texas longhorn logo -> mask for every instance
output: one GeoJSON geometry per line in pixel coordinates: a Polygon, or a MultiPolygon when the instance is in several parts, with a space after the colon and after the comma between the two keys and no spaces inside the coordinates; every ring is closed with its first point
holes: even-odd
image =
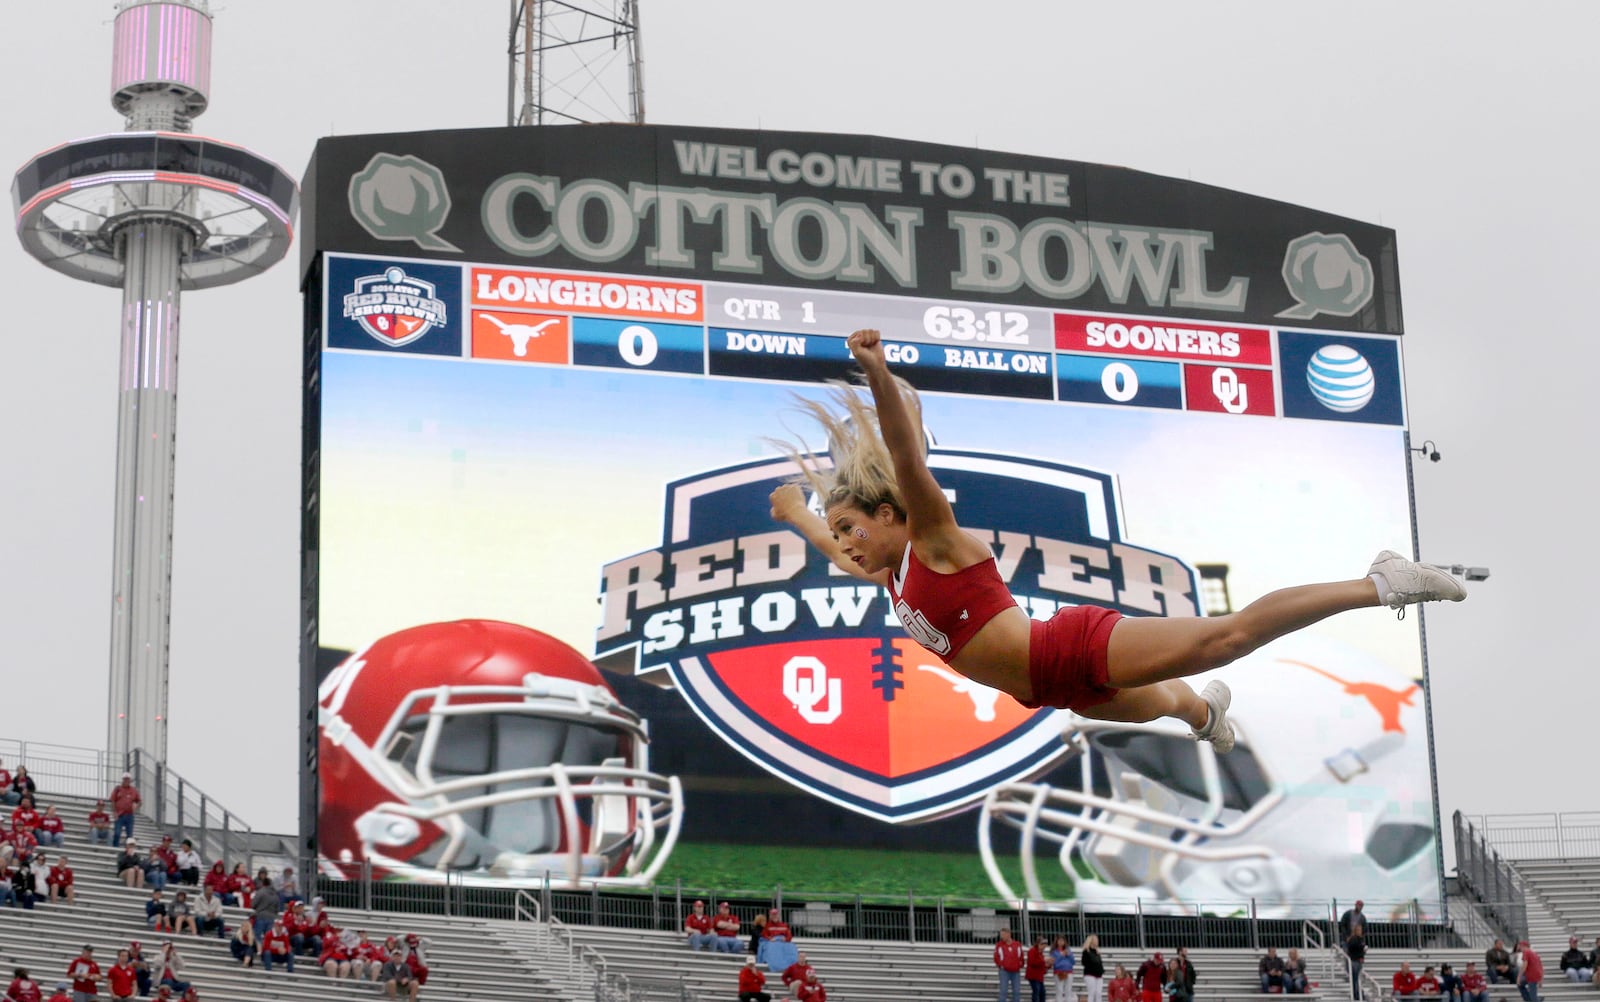
{"type": "MultiPolygon", "coordinates": [[[[1064,711],[1026,709],[1011,698],[953,672],[898,620],[886,591],[848,576],[807,545],[797,532],[769,520],[768,494],[794,472],[787,459],[770,458],[705,472],[667,485],[662,546],[605,564],[600,581],[602,618],[595,643],[600,656],[633,650],[637,674],[669,679],[700,718],[729,745],[773,774],[843,807],[891,823],[927,820],[957,812],[978,801],[993,784],[1037,775],[1071,749],[1060,739],[1064,711]]],[[[960,523],[992,545],[1002,576],[1031,615],[1047,618],[1062,605],[1093,602],[1130,615],[1197,616],[1197,574],[1181,560],[1124,541],[1116,482],[1108,473],[1018,457],[935,447],[928,465],[953,498],[960,523]]]]}
{"type": "Polygon", "coordinates": [[[410,277],[399,266],[391,266],[381,274],[358,278],[354,283],[354,291],[343,297],[343,317],[356,321],[363,330],[387,346],[396,347],[416,341],[436,326],[446,324],[448,307],[437,295],[434,283],[410,277]]]}

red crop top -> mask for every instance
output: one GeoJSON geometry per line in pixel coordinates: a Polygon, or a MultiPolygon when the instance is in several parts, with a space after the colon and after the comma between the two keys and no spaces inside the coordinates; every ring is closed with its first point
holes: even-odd
{"type": "Polygon", "coordinates": [[[998,574],[996,561],[992,558],[948,574],[933,571],[920,562],[908,542],[899,572],[891,576],[889,587],[897,615],[908,634],[931,652],[948,661],[954,659],[980,629],[1003,610],[1018,606],[998,574]]]}

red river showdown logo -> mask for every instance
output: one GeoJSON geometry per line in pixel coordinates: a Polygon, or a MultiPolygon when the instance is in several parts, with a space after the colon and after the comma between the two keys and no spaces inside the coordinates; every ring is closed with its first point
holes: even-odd
{"type": "MultiPolygon", "coordinates": [[[[795,472],[787,459],[767,459],[708,472],[667,485],[663,546],[604,565],[601,584],[602,622],[595,641],[599,657],[633,649],[639,674],[665,672],[702,720],[735,749],[773,774],[843,807],[891,823],[927,820],[954,813],[981,799],[992,785],[1038,774],[1071,749],[1060,738],[1064,711],[1026,709],[1009,696],[960,676],[906,633],[885,590],[850,577],[808,546],[797,532],[770,521],[768,493],[795,472]]],[[[1031,616],[1046,619],[1063,605],[1093,603],[1131,615],[1197,616],[1197,574],[1181,560],[1124,542],[1117,484],[1107,473],[1012,456],[934,448],[928,464],[953,501],[960,524],[993,546],[1002,577],[1031,616]]]]}
{"type": "Polygon", "coordinates": [[[437,325],[443,325],[447,319],[447,306],[437,295],[434,283],[410,277],[401,267],[393,266],[381,274],[356,279],[354,291],[343,298],[343,317],[356,321],[362,329],[384,344],[394,347],[416,341],[437,325]]]}

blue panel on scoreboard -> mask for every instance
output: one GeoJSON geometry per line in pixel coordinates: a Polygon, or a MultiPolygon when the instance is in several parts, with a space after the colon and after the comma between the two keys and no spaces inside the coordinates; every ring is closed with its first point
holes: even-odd
{"type": "Polygon", "coordinates": [[[1067,401],[1182,410],[1181,365],[1173,362],[1061,354],[1056,357],[1058,398],[1067,401]]]}
{"type": "Polygon", "coordinates": [[[1403,425],[1404,417],[1398,342],[1388,339],[1279,331],[1283,416],[1375,424],[1403,425]]]}
{"type": "Polygon", "coordinates": [[[704,327],[640,320],[589,319],[580,317],[573,320],[573,360],[576,365],[700,374],[704,372],[704,327]]]}

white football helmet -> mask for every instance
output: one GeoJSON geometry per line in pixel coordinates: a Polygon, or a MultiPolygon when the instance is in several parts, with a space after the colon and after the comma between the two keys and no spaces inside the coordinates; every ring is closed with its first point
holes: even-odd
{"type": "Polygon", "coordinates": [[[1229,716],[1239,738],[1234,751],[1222,757],[1171,718],[1144,724],[1113,723],[1070,714],[1063,738],[1079,752],[1080,782],[1076,790],[1034,783],[1007,783],[990,792],[979,815],[978,847],[996,891],[1009,900],[1051,904],[1039,881],[1042,865],[1061,867],[1075,881],[1077,899],[1085,908],[1132,908],[1165,913],[1236,911],[1255,898],[1260,917],[1324,915],[1332,899],[1405,900],[1438,903],[1439,885],[1424,695],[1421,686],[1368,654],[1310,635],[1298,633],[1218,671],[1187,680],[1198,690],[1213,675],[1227,680],[1234,694],[1229,716]],[[996,823],[1019,832],[1023,886],[1020,894],[999,870],[993,827],[996,823]]]}

